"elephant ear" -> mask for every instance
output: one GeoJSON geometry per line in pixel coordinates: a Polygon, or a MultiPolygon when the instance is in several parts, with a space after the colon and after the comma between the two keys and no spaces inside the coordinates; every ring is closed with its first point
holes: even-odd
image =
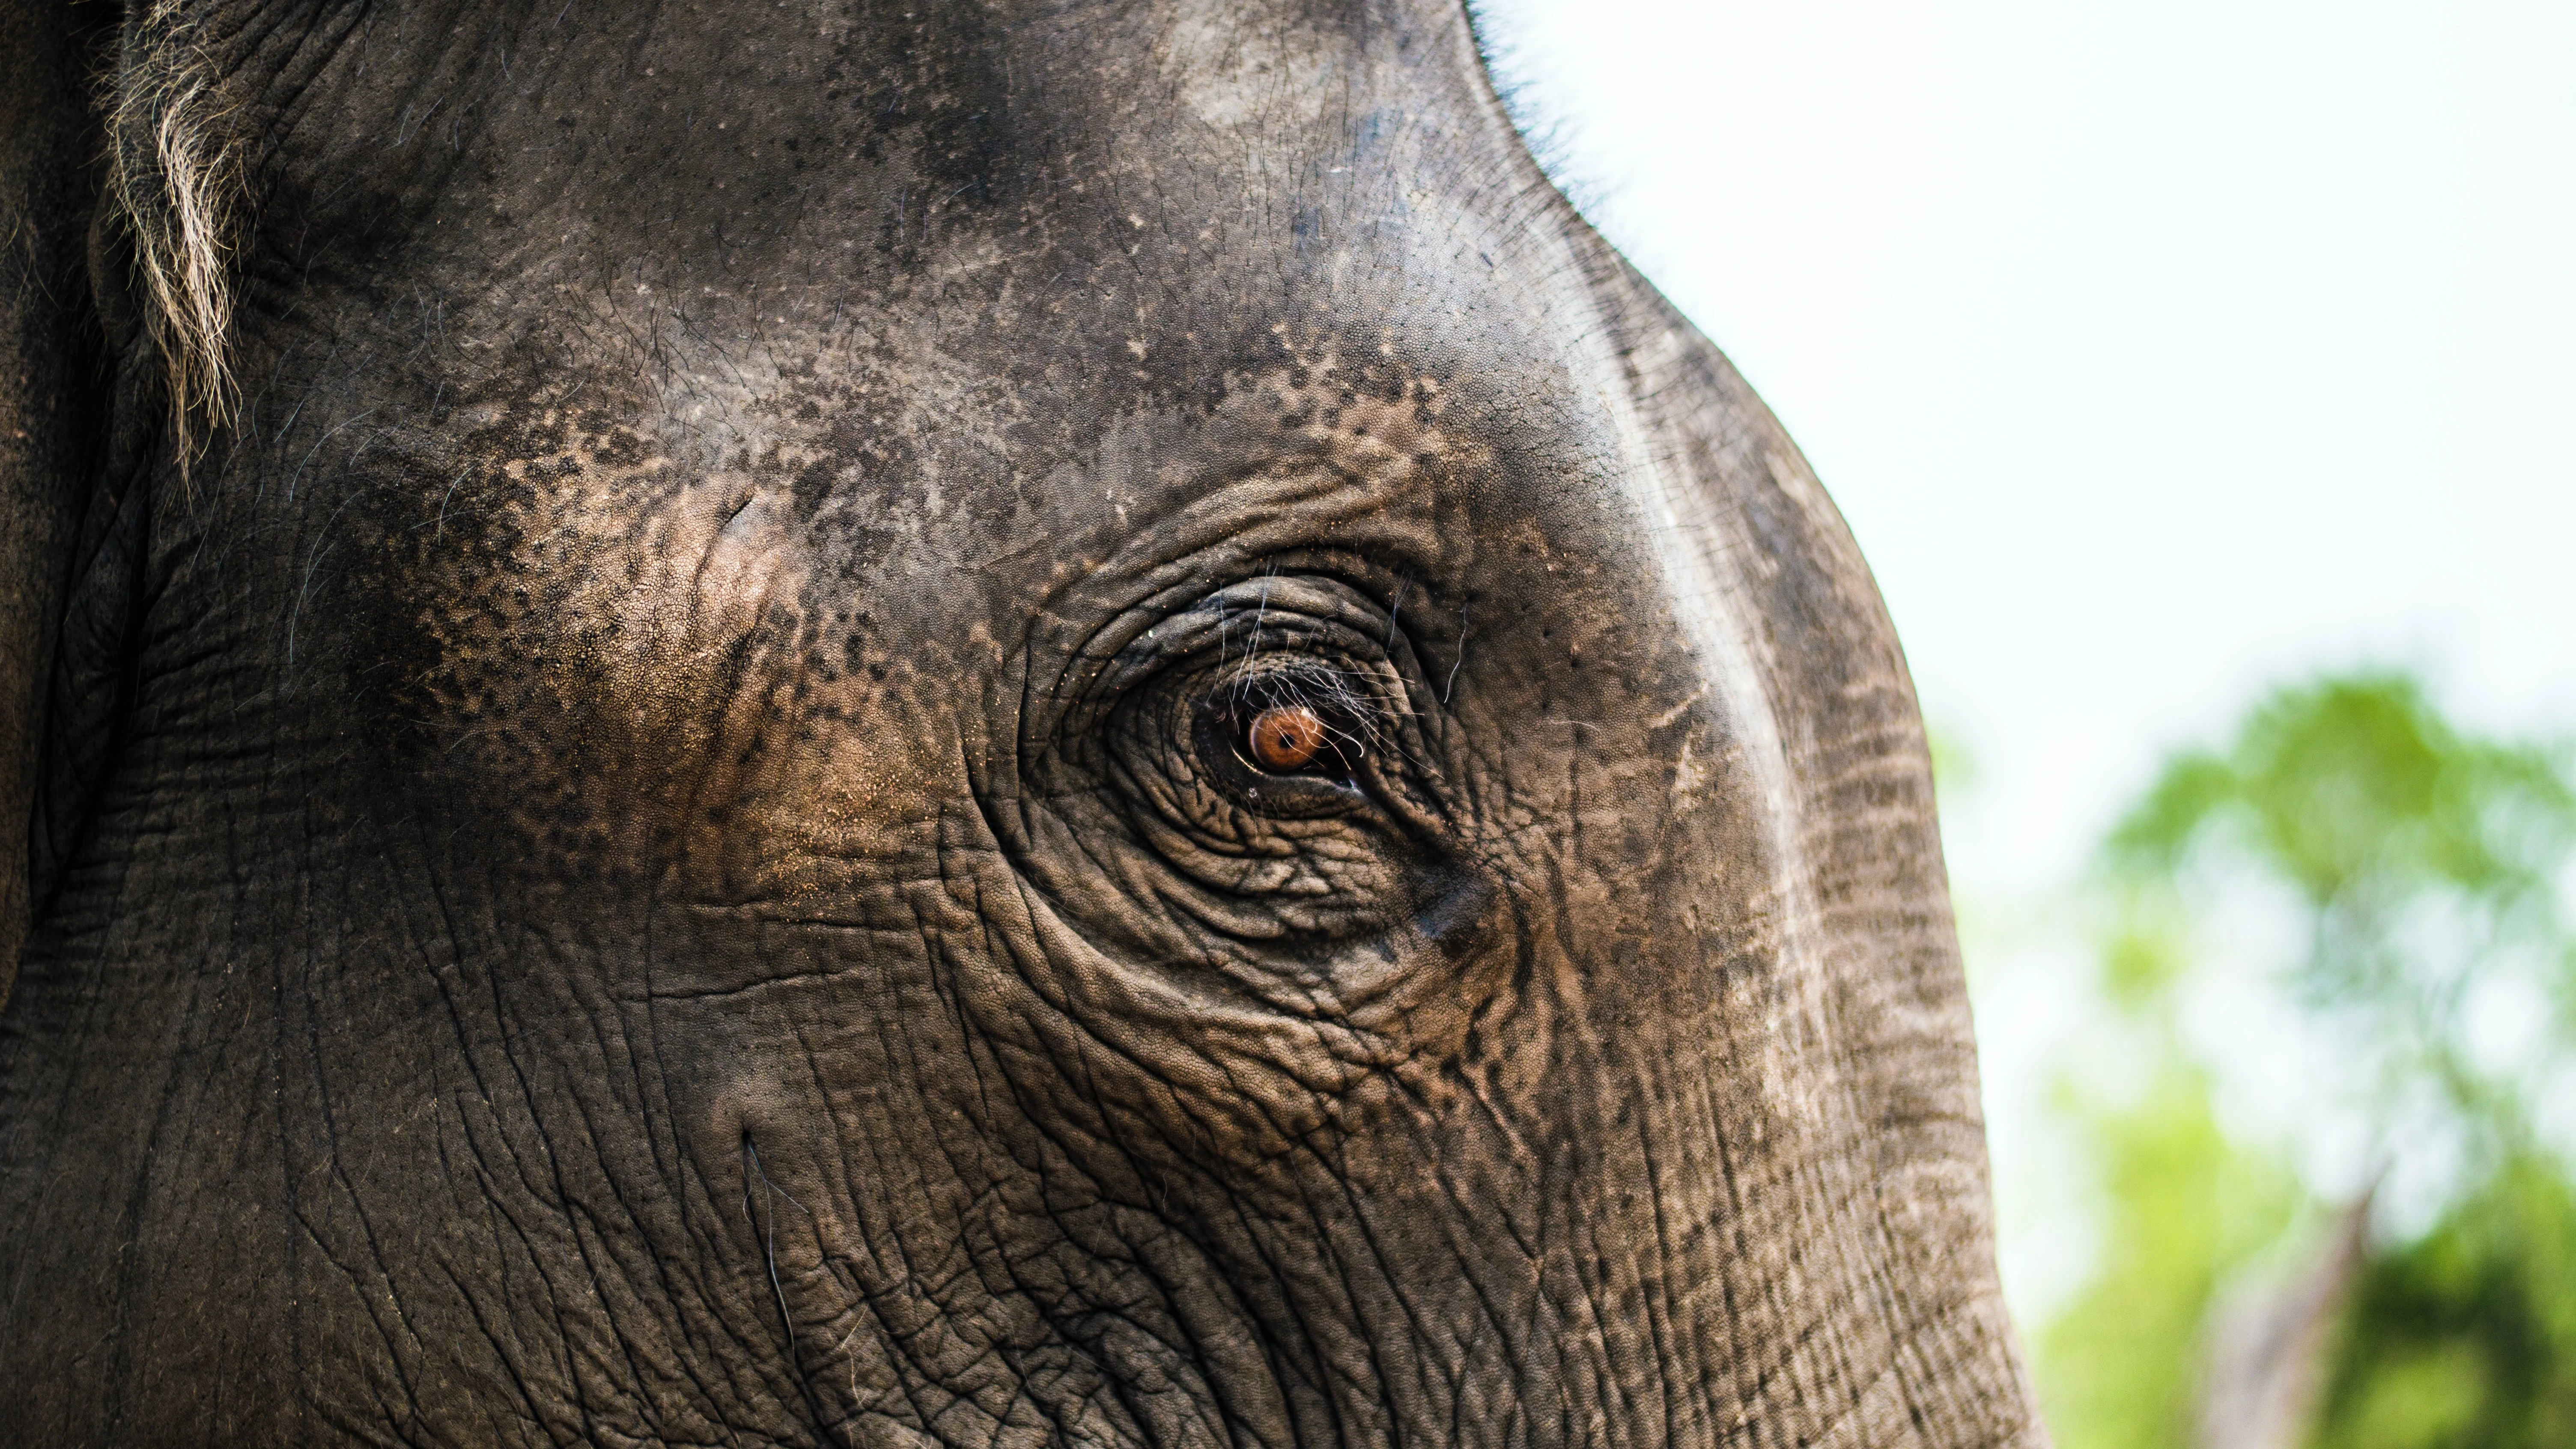
{"type": "Polygon", "coordinates": [[[79,522],[95,467],[102,409],[102,336],[87,277],[88,240],[98,200],[103,145],[87,81],[100,6],[79,7],[61,0],[0,0],[0,143],[0,1003],[13,983],[31,919],[34,821],[46,742],[46,712],[79,522]]]}
{"type": "Polygon", "coordinates": [[[1648,281],[1601,244],[1595,271],[1624,345],[1630,383],[1663,447],[1662,462],[1683,494],[1674,511],[1709,540],[1713,574],[1737,594],[1789,774],[1801,884],[1814,905],[1844,1089],[1871,1136],[1881,1250],[1897,1255],[1887,1281],[1902,1288],[1896,1311],[1902,1329],[1982,1383],[1956,1405],[2031,1404],[1997,1279],[1986,1153],[1970,1016],[1936,819],[1929,754],[1911,680],[1891,619],[1852,535],[1798,449],[1736,369],[1648,281]]]}

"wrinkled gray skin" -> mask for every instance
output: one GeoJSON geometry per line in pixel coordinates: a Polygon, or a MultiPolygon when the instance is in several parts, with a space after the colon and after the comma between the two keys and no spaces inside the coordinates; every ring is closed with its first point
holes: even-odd
{"type": "Polygon", "coordinates": [[[1973,1058],[1915,702],[1868,573],[1799,455],[1729,366],[1581,223],[1534,166],[1488,86],[1465,15],[1435,0],[836,1],[644,6],[208,2],[189,38],[242,159],[229,345],[239,404],[187,470],[130,228],[107,217],[92,66],[133,66],[113,5],[13,8],[6,107],[5,778],[25,958],[0,1024],[0,1420],[21,1445],[1738,1446],[2041,1444],[1995,1284],[1973,1058]],[[1245,703],[1309,702],[1347,737],[1320,772],[1262,775],[1240,752],[1245,703]]]}

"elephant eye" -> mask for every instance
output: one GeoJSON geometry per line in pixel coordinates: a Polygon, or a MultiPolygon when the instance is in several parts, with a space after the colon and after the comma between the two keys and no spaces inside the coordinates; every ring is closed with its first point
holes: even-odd
{"type": "Polygon", "coordinates": [[[1327,745],[1327,728],[1321,716],[1303,704],[1285,704],[1265,708],[1252,718],[1247,731],[1246,752],[1257,767],[1270,774],[1287,774],[1306,768],[1327,745]]]}
{"type": "Polygon", "coordinates": [[[1248,860],[1286,859],[1341,831],[1433,828],[1436,808],[1415,699],[1423,692],[1407,643],[1388,610],[1334,577],[1264,571],[1179,610],[1157,611],[1105,665],[1091,689],[1106,703],[1085,707],[1065,724],[1074,757],[1094,762],[1142,833],[1166,854],[1206,855],[1212,869],[1237,870],[1248,860]]]}
{"type": "Polygon", "coordinates": [[[1158,608],[1127,625],[1118,651],[1106,653],[1053,728],[1060,745],[1045,754],[1041,790],[1103,841],[1122,837],[1174,876],[1162,898],[1265,940],[1381,928],[1410,866],[1448,848],[1452,830],[1427,727],[1438,725],[1437,703],[1391,610],[1336,576],[1265,570],[1180,609],[1158,608]]]}
{"type": "Polygon", "coordinates": [[[1338,810],[1362,803],[1373,770],[1372,748],[1384,732],[1385,707],[1366,686],[1366,677],[1326,660],[1273,655],[1248,672],[1232,671],[1204,685],[1196,736],[1199,761],[1206,778],[1261,814],[1338,810]]]}

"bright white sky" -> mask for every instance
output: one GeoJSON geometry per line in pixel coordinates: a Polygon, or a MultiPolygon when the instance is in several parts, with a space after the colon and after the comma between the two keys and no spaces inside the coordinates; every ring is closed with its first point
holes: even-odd
{"type": "MultiPolygon", "coordinates": [[[[2564,0],[2167,0],[2157,6],[2052,0],[1487,0],[1479,8],[1587,212],[1741,367],[1798,438],[1850,520],[1892,606],[1930,720],[1976,762],[1972,788],[1944,809],[1951,868],[1967,903],[2029,901],[2074,875],[2106,823],[2174,746],[2217,736],[2265,684],[2322,668],[2382,660],[2422,670],[2456,711],[2489,728],[2563,735],[2576,729],[2576,104],[2576,5],[2564,0]]],[[[1980,1031],[2006,1216],[2006,1281],[2025,1310],[2041,1310],[2080,1275],[2086,1250],[2049,1210],[2014,1211],[2014,1185],[2063,1180],[2037,1104],[2087,1018],[2068,941],[1989,945],[2037,962],[1978,972],[1980,1031]]]]}
{"type": "Polygon", "coordinates": [[[2029,884],[2062,875],[2169,746],[2218,731],[2264,682],[2329,664],[2385,659],[2422,667],[2465,713],[2500,727],[2576,724],[2576,3],[2558,0],[2394,4],[2376,0],[2170,0],[2154,6],[2036,0],[1493,0],[1481,7],[1539,116],[1566,131],[1563,165],[1597,222],[1743,369],[1801,442],[1855,529],[1899,623],[1929,716],[1976,760],[1979,810],[1951,824],[1953,864],[1969,882],[2029,884]]]}

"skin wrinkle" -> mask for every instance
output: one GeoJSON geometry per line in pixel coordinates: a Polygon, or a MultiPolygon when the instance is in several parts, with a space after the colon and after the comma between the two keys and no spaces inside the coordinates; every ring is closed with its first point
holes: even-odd
{"type": "MultiPolygon", "coordinates": [[[[1496,1304],[1472,1273],[1462,1273],[1461,1277],[1475,1297],[1482,1314],[1480,1323],[1507,1321],[1512,1316],[1496,1304]]],[[[1368,1230],[1366,1224],[1367,1204],[1354,1196],[1350,1204],[1355,1220],[1361,1222],[1364,1236],[1373,1254],[1383,1253],[1375,1233],[1368,1230]]],[[[1525,1382],[1529,1376],[1526,1367],[1507,1345],[1503,1351],[1512,1381],[1525,1382]]],[[[1443,1174],[1434,1175],[1444,1195],[1463,1214],[1467,1206],[1443,1174]]],[[[1453,1361],[1447,1374],[1452,1386],[1466,1379],[1465,1364],[1453,1361]]],[[[1425,1332],[1417,1321],[1413,1326],[1417,1339],[1437,1341],[1436,1336],[1425,1332]]],[[[1465,1255],[1454,1241],[1450,1250],[1464,1263],[1465,1255]]],[[[1543,1283],[1538,1290],[1541,1302],[1547,1301],[1543,1283]]],[[[1438,1386],[1426,1384],[1423,1388],[1430,1390],[1438,1386]]],[[[1516,1243],[1526,1253],[1528,1248],[1516,1243]]]]}
{"type": "MultiPolygon", "coordinates": [[[[1166,1205],[1158,1200],[1157,1207],[1158,1212],[1162,1210],[1166,1205]]],[[[1235,1205],[1235,1211],[1240,1212],[1243,1205],[1238,1201],[1235,1205]]],[[[1082,1074],[1085,1081],[1089,1081],[1091,1080],[1087,1072],[1082,1074]]]]}
{"type": "MultiPolygon", "coordinates": [[[[624,1332],[616,1335],[616,1347],[632,1382],[640,1387],[647,1381],[647,1374],[644,1370],[644,1363],[649,1357],[649,1352],[638,1346],[624,1332]]],[[[603,1240],[604,1247],[611,1251],[616,1240],[598,1232],[598,1215],[586,1208],[580,1215],[582,1226],[603,1240]]],[[[615,1058],[618,1053],[613,1051],[598,1016],[592,1016],[592,1026],[604,1055],[615,1058]]],[[[626,1026],[623,1022],[623,1013],[616,1013],[617,1048],[624,1049],[629,1046],[623,1036],[626,1026]]],[[[598,1128],[585,1117],[585,1126],[598,1133],[598,1128]]],[[[617,1198],[618,1207],[626,1207],[626,1201],[617,1198]]],[[[603,1011],[599,1016],[608,1016],[612,1011],[603,1011]]]]}

